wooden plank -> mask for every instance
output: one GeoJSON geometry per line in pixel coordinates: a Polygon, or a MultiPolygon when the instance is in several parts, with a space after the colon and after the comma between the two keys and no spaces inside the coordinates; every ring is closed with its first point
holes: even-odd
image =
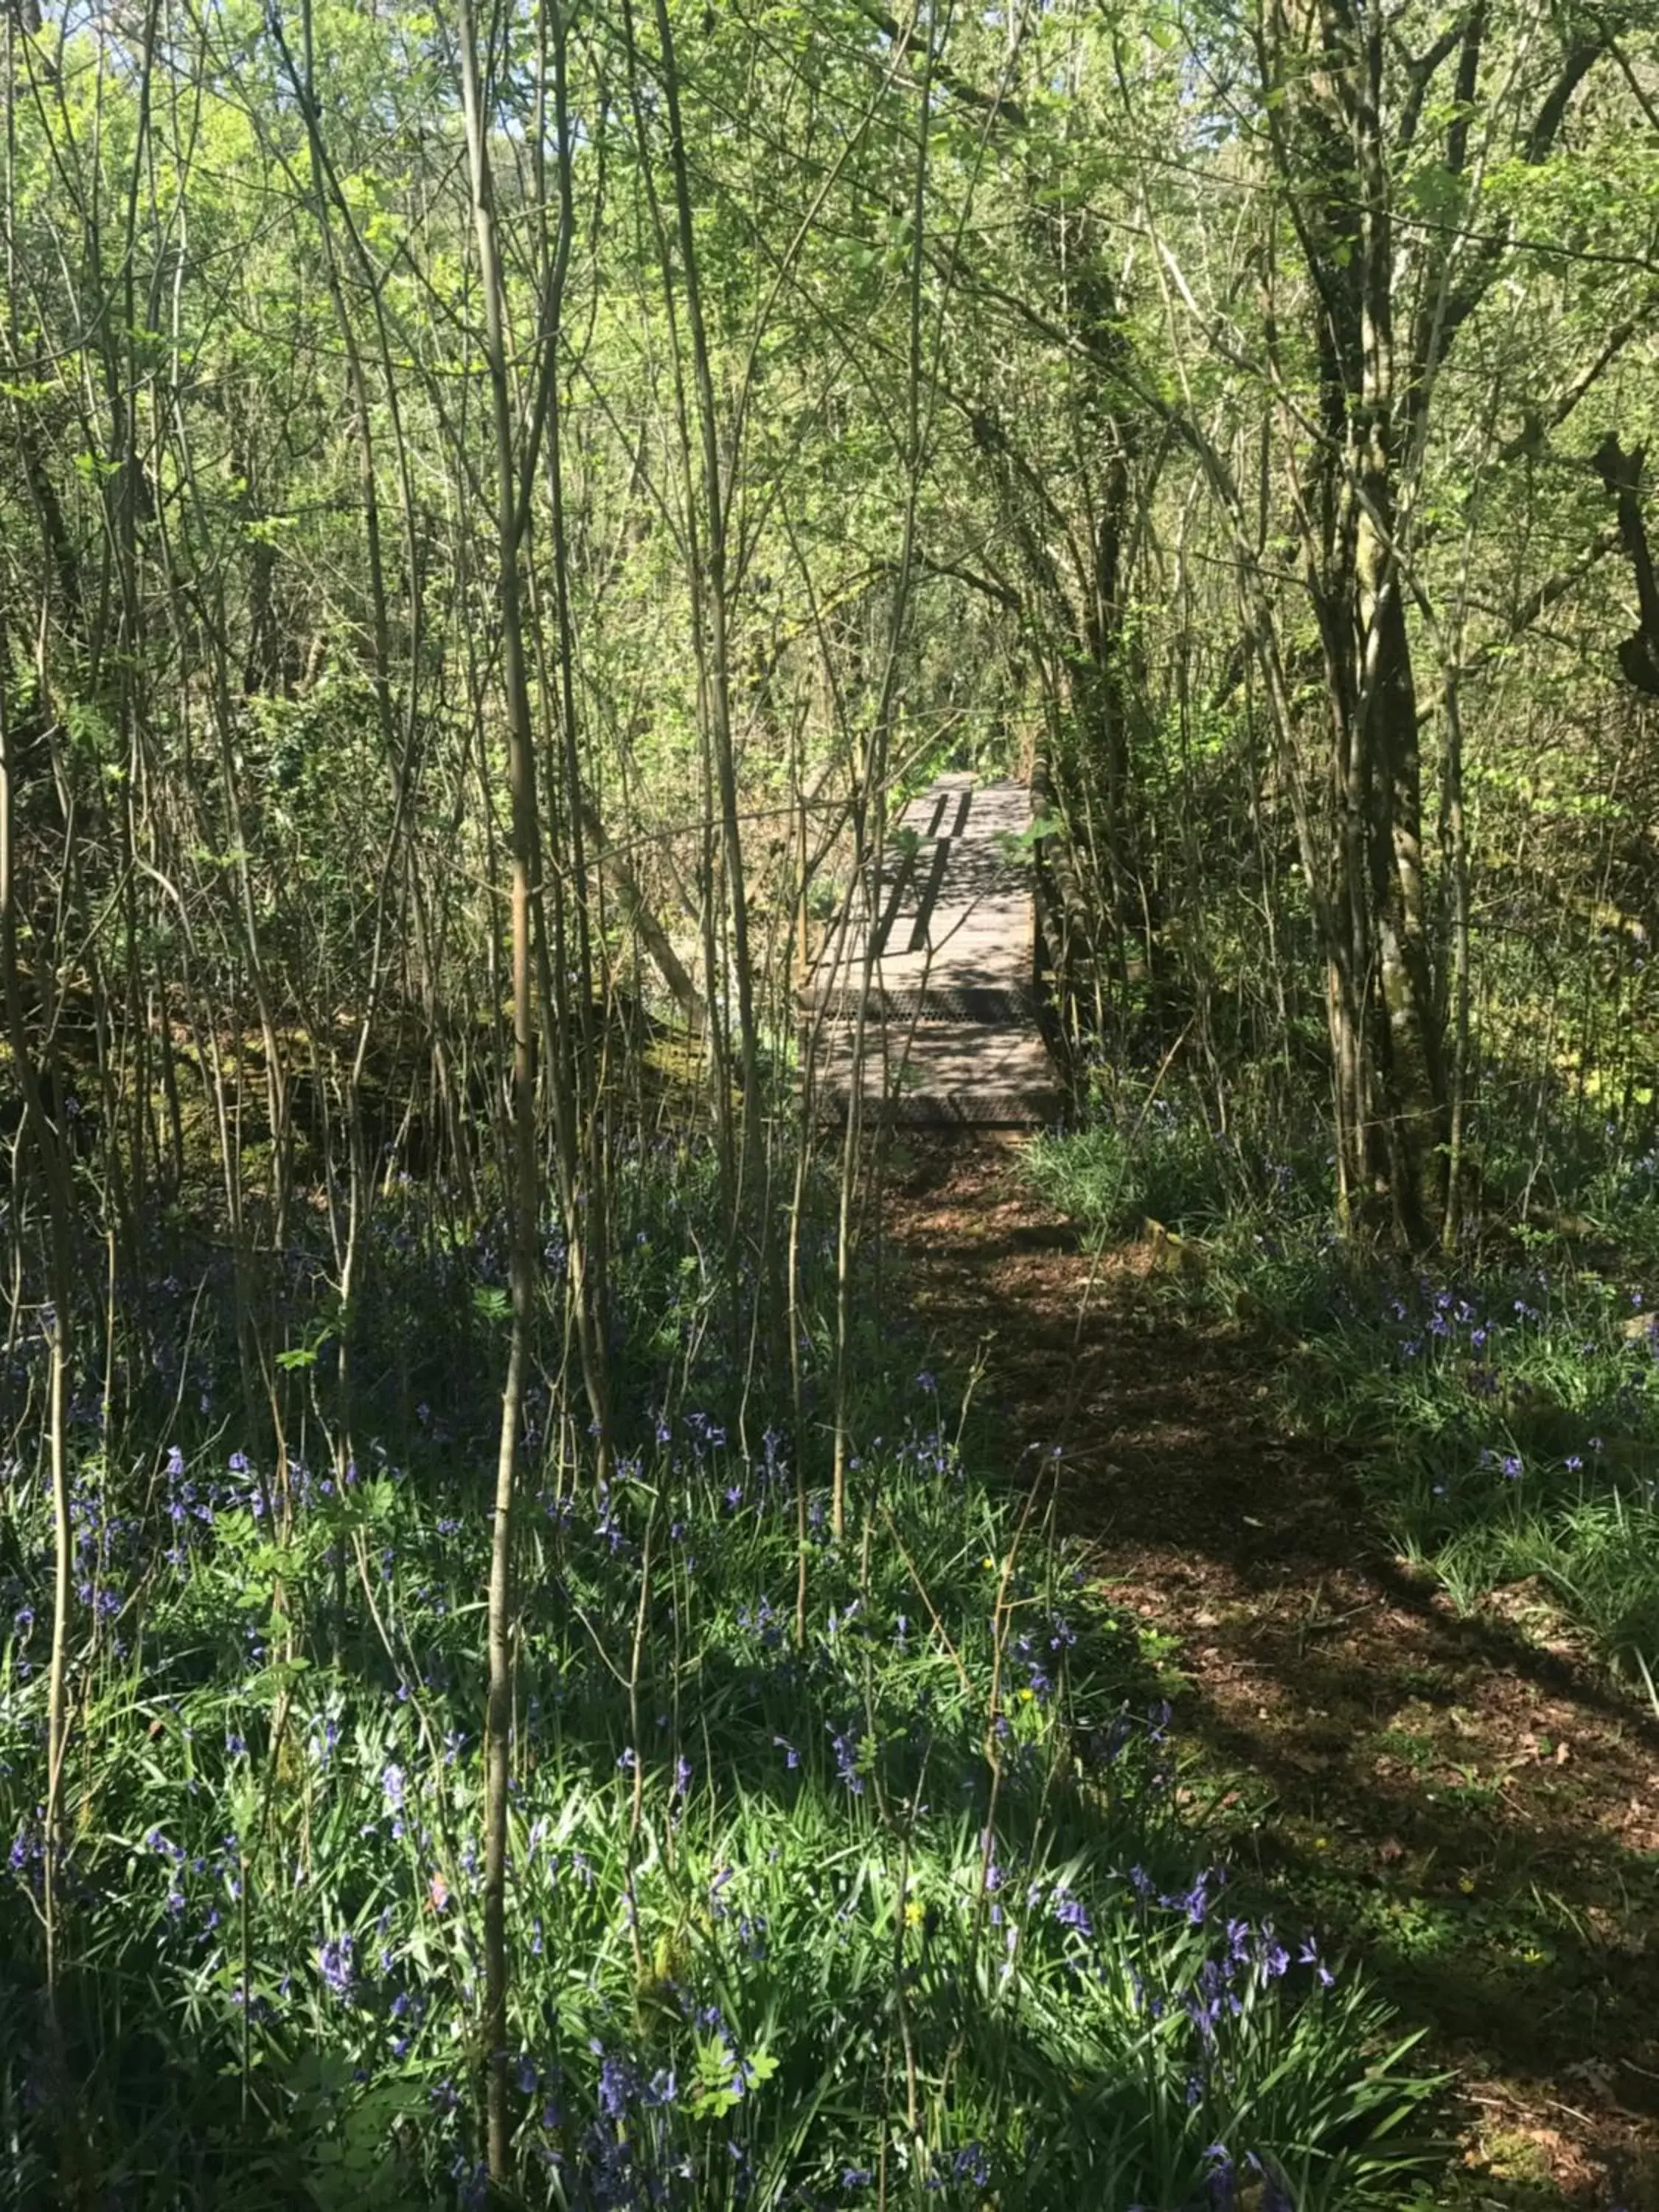
{"type": "MultiPolygon", "coordinates": [[[[1030,1023],[1036,1019],[1036,994],[1030,984],[1017,988],[967,984],[957,986],[932,976],[926,990],[883,990],[872,985],[869,1003],[872,1018],[906,1025],[913,1022],[947,1021],[990,1024],[1030,1023]]],[[[855,1018],[859,994],[855,981],[849,979],[841,996],[830,998],[826,992],[815,1001],[832,1020],[850,1021],[855,1018]]]]}
{"type": "Polygon", "coordinates": [[[1039,1122],[1058,1111],[1061,1095],[1035,1021],[1035,918],[1030,872],[1006,857],[1003,840],[1023,830],[1030,818],[1030,793],[1018,783],[977,785],[968,776],[949,776],[908,807],[899,826],[912,835],[878,888],[872,941],[868,898],[859,895],[801,995],[819,1030],[814,1081],[823,1110],[840,1117],[849,1102],[853,1042],[867,953],[873,947],[860,1095],[866,1110],[907,1121],[977,1124],[1039,1122]]]}
{"type": "MultiPolygon", "coordinates": [[[[913,1025],[866,1024],[861,1093],[866,1111],[908,1122],[953,1122],[981,1126],[1037,1125],[1053,1118],[1060,1109],[1060,1095],[1048,1054],[1035,1026],[938,1022],[913,1025]]],[[[843,1118],[850,1094],[853,1026],[838,1023],[822,1033],[816,1066],[817,1097],[828,1118],[843,1118]]]]}
{"type": "MultiPolygon", "coordinates": [[[[1034,922],[1030,876],[1003,857],[997,841],[1006,834],[1018,835],[1031,819],[1026,787],[1012,781],[975,787],[969,777],[949,777],[906,809],[899,827],[914,832],[920,843],[885,875],[877,943],[874,985],[890,997],[929,990],[989,989],[1030,995],[1034,922]],[[948,835],[935,833],[934,822],[949,823],[948,835]],[[944,846],[940,878],[932,880],[944,846]]],[[[861,985],[867,939],[866,903],[860,892],[844,928],[834,931],[805,994],[811,1003],[843,1000],[861,985]]]]}

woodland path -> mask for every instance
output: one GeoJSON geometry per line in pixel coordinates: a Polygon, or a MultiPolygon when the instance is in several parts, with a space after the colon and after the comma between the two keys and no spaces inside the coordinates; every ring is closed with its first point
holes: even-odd
{"type": "Polygon", "coordinates": [[[865,1113],[904,1122],[981,1127],[1041,1124],[1057,1111],[1060,1092],[1036,1022],[1036,920],[1031,875],[1011,853],[1032,817],[1030,791],[1019,782],[977,783],[968,775],[951,775],[908,805],[889,840],[874,903],[856,891],[848,912],[831,934],[802,996],[814,1030],[812,1057],[818,1101],[833,1115],[844,1115],[850,1093],[858,1012],[869,963],[871,987],[864,1025],[859,1089],[865,1113]]]}
{"type": "Polygon", "coordinates": [[[1182,1797],[1218,1833],[1235,1877],[1269,1900],[1284,1924],[1316,1929],[1329,1948],[1364,1963],[1410,2026],[1425,2025],[1428,2063],[1455,2070],[1456,2162],[1436,2203],[1526,2212],[1569,2206],[1659,2212],[1659,1723],[1603,1678],[1536,1593],[1522,1590],[1472,1620],[1386,1554],[1340,1455],[1285,1433],[1274,1419],[1271,1370],[1285,1350],[1179,1309],[1146,1246],[1087,1255],[1074,1228],[1035,1198],[1020,1172],[1017,1139],[914,1133],[895,1141],[889,1215],[921,1329],[958,1361],[984,1352],[986,1396],[1012,1454],[1061,1449],[1055,1492],[1061,1526],[1085,1540],[1116,1603],[1143,1617],[1170,1683],[1186,1750],[1182,1797]]]}

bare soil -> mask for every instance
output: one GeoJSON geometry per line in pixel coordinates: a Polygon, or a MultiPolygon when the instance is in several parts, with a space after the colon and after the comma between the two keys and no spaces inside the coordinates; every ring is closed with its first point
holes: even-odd
{"type": "Polygon", "coordinates": [[[1061,1524],[1083,1540],[1116,1603],[1139,1615],[1173,1683],[1188,1751],[1182,1790],[1194,1815],[1221,1832],[1235,1873],[1370,1973],[1425,2037],[1423,2057],[1456,2076],[1449,2121],[1458,2144],[1441,2201],[1519,2212],[1571,2206],[1659,2212],[1659,1721],[1601,1670],[1540,1592],[1522,1587],[1469,1617],[1389,1553],[1367,1514],[1352,1458],[1289,1432],[1277,1409],[1281,1343],[1200,1316],[1170,1295],[1169,1249],[1140,1243],[1093,1256],[1024,1180],[1017,1139],[908,1138],[895,1152],[887,1217],[924,1331],[957,1360],[984,1357],[984,1389],[1013,1464],[1050,1469],[1061,1524]]]}

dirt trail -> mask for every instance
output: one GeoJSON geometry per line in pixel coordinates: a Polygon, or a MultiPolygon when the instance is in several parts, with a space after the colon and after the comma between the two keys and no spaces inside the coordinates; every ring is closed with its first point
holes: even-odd
{"type": "Polygon", "coordinates": [[[980,1138],[906,1141],[896,1155],[889,1217],[927,1329],[958,1359],[985,1349],[988,1389],[1016,1450],[1060,1444],[1062,1522],[1087,1541],[1116,1599],[1170,1638],[1190,1763],[1182,1779],[1190,1802],[1221,1829],[1234,1868],[1370,1970],[1412,2024],[1427,2024],[1429,2058],[1457,2070],[1461,2159],[1443,2203],[1539,2212],[1566,2205],[1659,2212],[1659,1724],[1601,1676],[1537,1593],[1523,1590],[1471,1620],[1389,1556],[1370,1524],[1343,1456],[1285,1434],[1274,1419],[1274,1346],[1177,1310],[1146,1247],[1088,1258],[1071,1226],[1034,1198],[1019,1171],[1018,1144],[980,1138]]]}

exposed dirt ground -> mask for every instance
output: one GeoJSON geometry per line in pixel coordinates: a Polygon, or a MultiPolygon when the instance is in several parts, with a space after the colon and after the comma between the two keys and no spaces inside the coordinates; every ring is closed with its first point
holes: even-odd
{"type": "Polygon", "coordinates": [[[1059,1443],[1061,1523],[1085,1540],[1118,1603],[1141,1613],[1173,1673],[1189,1757],[1182,1784],[1194,1811],[1221,1828],[1235,1872],[1273,1894],[1281,1914],[1364,1963],[1411,2024],[1427,2027],[1426,2058],[1455,2071],[1458,2157],[1442,2197],[1457,2207],[1659,2209],[1659,1721],[1599,1671],[1539,1594],[1523,1589],[1471,1619],[1390,1557],[1365,1515],[1351,1464],[1276,1422],[1273,1372],[1285,1348],[1182,1310],[1161,1272],[1170,1255],[1142,1245],[1087,1255],[1074,1229],[1035,1199],[1019,1171],[1018,1144],[981,1136],[906,1140],[895,1152],[889,1215],[927,1330],[959,1360],[984,1351],[987,1392],[1015,1452],[1059,1443]]]}

